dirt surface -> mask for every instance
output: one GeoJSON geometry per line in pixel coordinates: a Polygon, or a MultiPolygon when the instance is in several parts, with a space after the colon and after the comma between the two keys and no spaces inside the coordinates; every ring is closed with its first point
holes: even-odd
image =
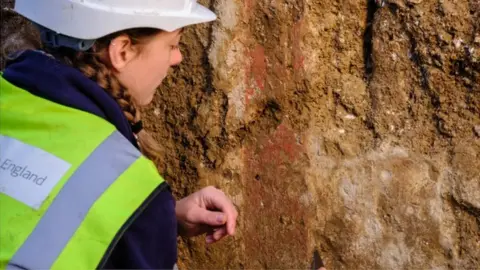
{"type": "Polygon", "coordinates": [[[479,4],[474,1],[387,1],[381,6],[372,1],[206,1],[219,15],[219,20],[211,27],[188,29],[185,40],[186,61],[160,91],[150,111],[151,126],[166,143],[164,170],[184,195],[194,187],[213,184],[223,187],[235,200],[241,212],[240,230],[235,239],[207,249],[201,239],[183,242],[182,258],[185,268],[306,268],[313,248],[318,246],[330,269],[473,269],[480,264],[480,158],[479,137],[474,128],[480,124],[480,90],[478,82],[480,67],[479,4]]]}
{"type": "Polygon", "coordinates": [[[147,126],[162,144],[163,161],[158,164],[163,176],[172,184],[178,197],[184,196],[205,185],[217,185],[232,197],[240,213],[237,236],[212,246],[205,246],[203,238],[180,239],[180,269],[222,269],[307,268],[314,248],[318,248],[329,269],[477,269],[480,261],[480,3],[476,0],[410,0],[360,1],[356,0],[216,1],[200,1],[214,10],[220,18],[214,23],[187,28],[183,41],[184,63],[175,69],[159,90],[154,102],[145,111],[147,126]]]}

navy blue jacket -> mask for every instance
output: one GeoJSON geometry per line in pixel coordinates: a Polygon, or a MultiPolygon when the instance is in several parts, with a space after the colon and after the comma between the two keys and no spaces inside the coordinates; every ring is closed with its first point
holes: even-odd
{"type": "MultiPolygon", "coordinates": [[[[130,126],[120,107],[113,98],[96,83],[89,79],[76,69],[66,65],[41,52],[28,50],[21,54],[14,60],[7,62],[3,77],[9,82],[38,96],[60,104],[91,113],[103,118],[111,123],[134,145],[138,148],[130,126]]],[[[175,201],[169,189],[165,190],[159,193],[131,225],[121,238],[103,268],[111,269],[116,268],[127,269],[172,269],[177,259],[177,222],[175,214],[175,201]]]]}

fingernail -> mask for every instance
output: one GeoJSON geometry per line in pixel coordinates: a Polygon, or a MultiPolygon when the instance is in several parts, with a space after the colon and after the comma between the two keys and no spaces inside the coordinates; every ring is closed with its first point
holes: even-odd
{"type": "Polygon", "coordinates": [[[223,222],[224,220],[224,215],[217,215],[217,222],[223,222]]]}
{"type": "Polygon", "coordinates": [[[209,244],[215,241],[214,240],[214,239],[212,235],[208,235],[206,238],[206,242],[209,244]]]}

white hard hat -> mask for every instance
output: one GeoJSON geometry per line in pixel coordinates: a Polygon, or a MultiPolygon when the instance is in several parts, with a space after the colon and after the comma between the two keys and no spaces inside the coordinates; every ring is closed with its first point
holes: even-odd
{"type": "Polygon", "coordinates": [[[211,11],[194,0],[15,0],[15,11],[32,21],[59,34],[83,40],[93,40],[121,30],[144,27],[161,29],[170,32],[189,25],[216,20],[216,15],[211,11]]]}

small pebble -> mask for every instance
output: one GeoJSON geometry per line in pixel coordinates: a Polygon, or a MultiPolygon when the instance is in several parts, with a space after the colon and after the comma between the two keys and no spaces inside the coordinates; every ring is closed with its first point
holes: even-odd
{"type": "Polygon", "coordinates": [[[461,45],[463,42],[463,40],[461,39],[455,39],[453,42],[456,48],[459,49],[461,45]]]}
{"type": "Polygon", "coordinates": [[[474,40],[475,45],[476,44],[480,44],[480,35],[477,35],[474,40]]]}
{"type": "Polygon", "coordinates": [[[475,127],[474,125],[474,130],[477,136],[480,137],[480,125],[476,125],[475,127]]]}

